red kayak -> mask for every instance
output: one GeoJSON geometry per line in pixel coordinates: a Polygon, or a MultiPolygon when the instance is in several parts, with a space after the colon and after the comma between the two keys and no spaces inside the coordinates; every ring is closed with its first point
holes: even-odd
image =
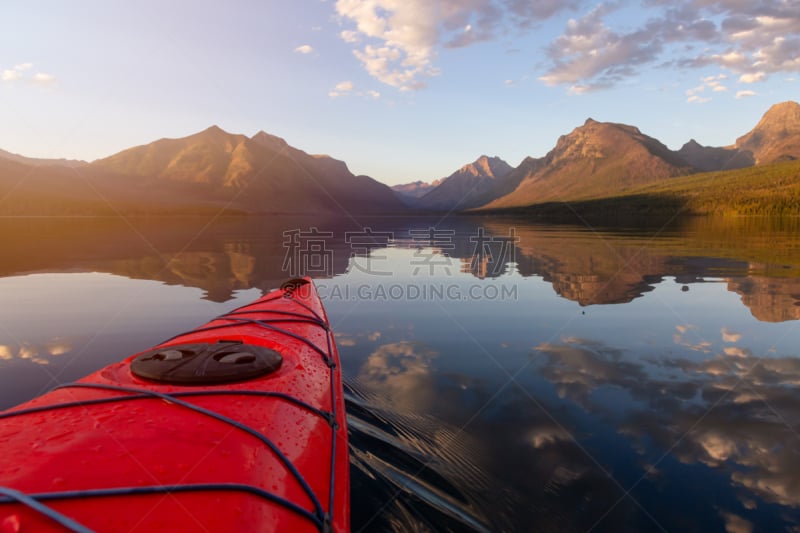
{"type": "Polygon", "coordinates": [[[217,318],[207,324],[8,411],[0,413],[0,532],[176,532],[347,531],[349,527],[349,462],[343,395],[338,355],[324,309],[309,278],[292,280],[255,302],[217,318]]]}

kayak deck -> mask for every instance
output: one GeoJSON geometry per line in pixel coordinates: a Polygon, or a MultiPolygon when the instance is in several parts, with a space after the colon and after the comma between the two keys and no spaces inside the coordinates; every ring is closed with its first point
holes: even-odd
{"type": "Polygon", "coordinates": [[[325,313],[309,279],[295,281],[255,302],[217,318],[202,327],[169,340],[150,351],[129,358],[0,415],[0,531],[346,531],[349,526],[349,464],[339,359],[325,313]],[[229,368],[241,366],[246,374],[261,363],[262,352],[275,352],[278,361],[260,375],[239,381],[229,368]],[[164,378],[143,378],[131,369],[144,359],[148,366],[163,360],[169,368],[164,378]],[[192,365],[204,367],[187,373],[200,378],[188,384],[177,373],[192,365]],[[225,374],[221,381],[213,376],[215,364],[225,374]],[[205,346],[201,357],[186,346],[205,346]]]}

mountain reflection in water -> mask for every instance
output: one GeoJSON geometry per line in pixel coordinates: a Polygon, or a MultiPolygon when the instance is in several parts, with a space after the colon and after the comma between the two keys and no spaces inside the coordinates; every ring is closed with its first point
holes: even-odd
{"type": "Polygon", "coordinates": [[[525,220],[471,217],[439,218],[343,220],[285,218],[175,219],[0,219],[0,407],[4,408],[140,350],[258,296],[290,275],[309,274],[317,279],[341,352],[350,425],[354,530],[481,530],[604,531],[663,530],[744,531],[800,528],[800,327],[800,226],[797,221],[693,219],[671,228],[593,229],[533,224],[525,220]],[[315,248],[292,249],[294,237],[315,235],[319,257],[302,255],[315,248]]]}

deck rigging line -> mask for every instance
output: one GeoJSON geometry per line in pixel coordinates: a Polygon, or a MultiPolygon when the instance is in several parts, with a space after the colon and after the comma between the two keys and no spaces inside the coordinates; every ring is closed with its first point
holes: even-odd
{"type": "Polygon", "coordinates": [[[69,388],[99,389],[124,393],[117,396],[67,402],[0,413],[0,420],[50,410],[91,406],[109,403],[154,399],[160,399],[227,424],[254,437],[271,450],[312,501],[313,511],[307,510],[295,503],[256,486],[233,483],[212,483],[106,488],[26,494],[11,488],[0,487],[0,504],[19,503],[58,523],[68,531],[76,533],[92,533],[92,530],[42,503],[43,501],[208,491],[234,491],[250,493],[283,507],[309,520],[323,533],[331,530],[333,519],[332,513],[335,494],[335,461],[337,445],[338,416],[336,398],[332,333],[326,321],[308,305],[293,298],[294,289],[288,287],[283,292],[236,309],[211,321],[228,321],[228,323],[211,325],[177,335],[161,344],[198,333],[248,325],[253,325],[298,340],[320,355],[329,369],[332,412],[324,411],[288,394],[271,391],[242,391],[220,390],[184,391],[164,393],[139,388],[97,383],[75,382],[58,386],[54,390],[69,388]],[[180,398],[238,395],[268,397],[287,402],[324,419],[332,430],[328,502],[328,512],[324,511],[320,500],[295,466],[268,436],[238,421],[180,398]],[[273,324],[277,323],[301,323],[319,326],[326,332],[327,346],[322,349],[307,338],[273,324]],[[282,298],[298,305],[309,313],[278,310],[247,309],[252,306],[282,298]],[[246,316],[255,314],[278,315],[271,318],[254,318],[246,316]]]}

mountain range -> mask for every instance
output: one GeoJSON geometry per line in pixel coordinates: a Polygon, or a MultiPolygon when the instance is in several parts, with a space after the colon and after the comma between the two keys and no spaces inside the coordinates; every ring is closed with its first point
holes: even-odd
{"type": "Polygon", "coordinates": [[[483,155],[473,162],[464,166],[449,176],[441,180],[437,185],[422,196],[412,205],[431,210],[461,210],[482,205],[495,198],[493,193],[501,187],[505,179],[514,168],[498,157],[490,157],[483,155]]]}
{"type": "Polygon", "coordinates": [[[568,134],[560,137],[553,149],[541,158],[527,157],[515,169],[496,158],[490,158],[496,167],[504,168],[504,172],[481,172],[491,160],[484,156],[456,172],[418,198],[413,204],[418,208],[441,210],[460,210],[470,208],[502,209],[523,207],[536,204],[604,198],[673,178],[703,172],[737,169],[800,159],[800,104],[790,101],[771,106],[753,130],[737,139],[734,145],[726,147],[706,147],[692,139],[676,151],[671,150],[658,140],[642,133],[638,128],[629,125],[596,121],[591,118],[568,134]]]}
{"type": "Polygon", "coordinates": [[[242,213],[269,213],[346,214],[402,211],[406,209],[389,187],[366,176],[354,176],[343,162],[324,155],[311,155],[290,146],[282,139],[262,131],[251,137],[228,133],[215,125],[203,131],[180,139],[161,139],[146,145],[134,147],[105,158],[81,165],[59,161],[0,156],[0,208],[7,214],[112,214],[119,213],[152,214],[212,212],[242,213]]]}
{"type": "Polygon", "coordinates": [[[447,176],[429,183],[416,182],[391,188],[367,176],[355,176],[343,162],[326,155],[312,155],[289,145],[284,139],[261,131],[251,137],[227,132],[216,126],[183,138],[157,140],[89,163],[75,160],[30,158],[0,150],[0,207],[6,215],[79,215],[203,213],[275,213],[310,214],[401,213],[412,207],[428,211],[451,211],[516,208],[540,204],[607,198],[701,172],[724,171],[770,165],[800,159],[800,105],[791,101],[771,106],[753,130],[738,138],[732,147],[708,147],[691,140],[675,151],[631,125],[589,120],[557,140],[555,147],[543,157],[527,157],[515,168],[498,157],[482,156],[447,176]]]}
{"type": "Polygon", "coordinates": [[[82,160],[58,159],[32,158],[10,152],[0,149],[0,159],[6,159],[20,163],[38,166],[43,165],[56,165],[72,167],[80,167],[84,166],[88,163],[82,160]]]}
{"type": "Polygon", "coordinates": [[[395,194],[410,205],[415,205],[417,200],[427,193],[438,186],[443,180],[439,179],[431,182],[426,182],[419,180],[405,184],[397,185],[391,187],[395,194]]]}

